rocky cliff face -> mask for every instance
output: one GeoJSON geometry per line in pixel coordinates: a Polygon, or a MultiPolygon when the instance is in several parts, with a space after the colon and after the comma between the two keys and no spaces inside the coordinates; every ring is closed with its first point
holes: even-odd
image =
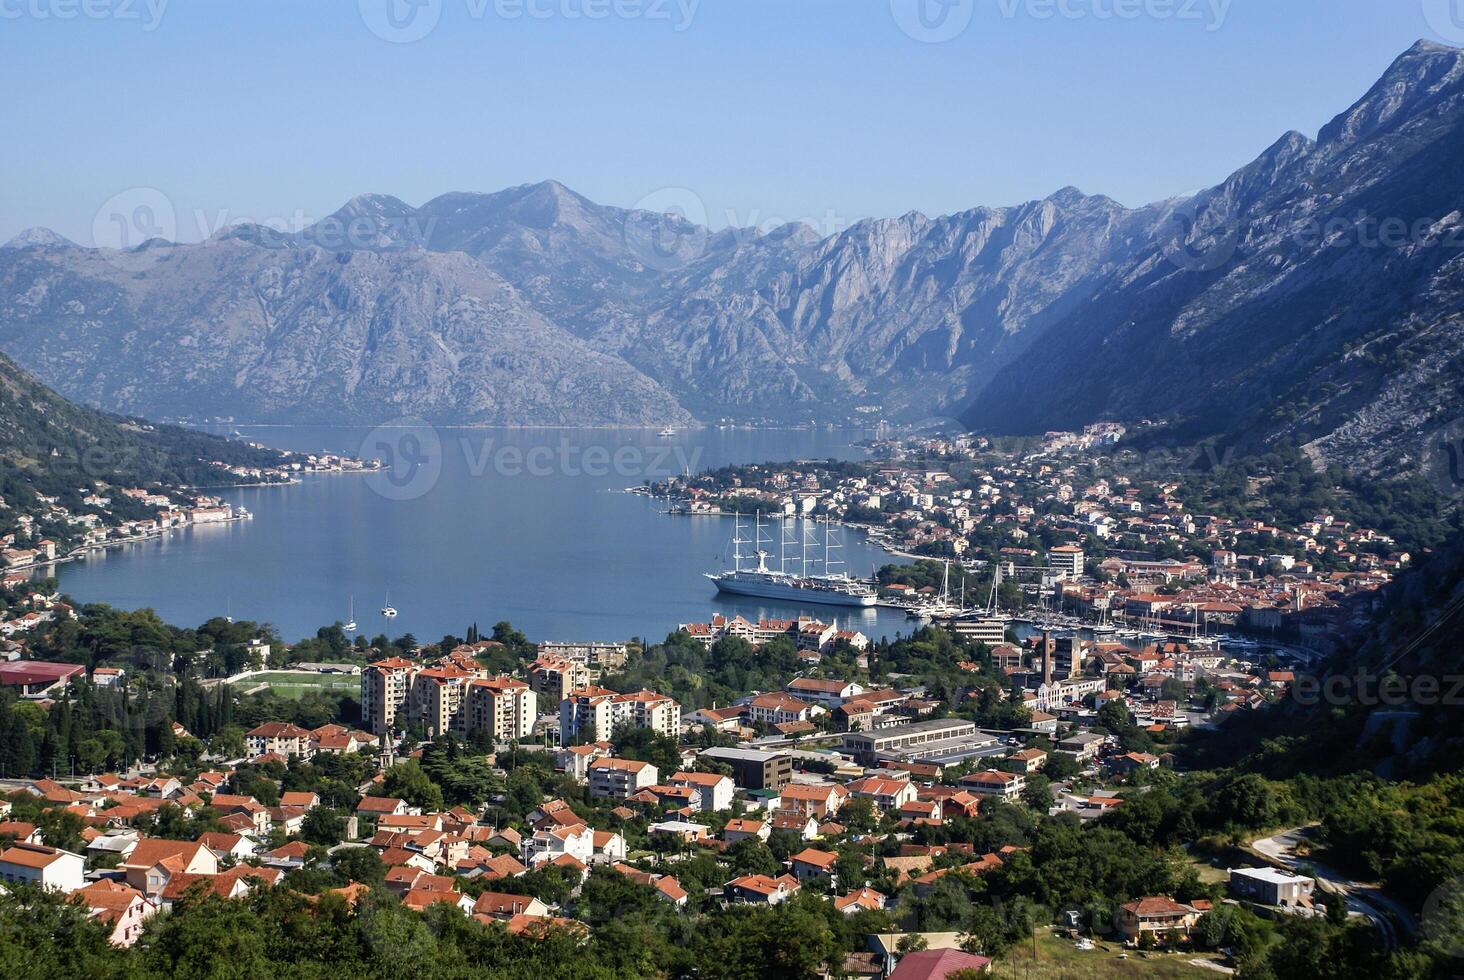
{"type": "Polygon", "coordinates": [[[961,403],[1046,326],[1077,306],[1153,236],[1160,209],[1133,210],[1068,189],[1040,202],[931,219],[919,214],[862,223],[826,239],[797,224],[762,236],[735,230],[715,234],[670,217],[595,205],[553,181],[488,195],[448,194],[415,208],[386,196],[360,196],[317,226],[292,236],[239,226],[197,245],[150,244],[127,254],[88,249],[29,233],[0,252],[0,345],[68,395],[116,410],[171,416],[227,415],[251,420],[373,420],[406,413],[459,422],[662,422],[721,417],[841,418],[858,405],[877,405],[886,414],[921,417],[961,403]]]}
{"type": "Polygon", "coordinates": [[[665,389],[621,360],[598,350],[536,312],[514,288],[469,254],[413,248],[328,250],[317,246],[263,247],[247,235],[187,246],[160,246],[127,255],[125,263],[94,249],[13,248],[0,255],[0,342],[68,395],[109,409],[158,417],[230,416],[258,421],[379,421],[409,414],[443,422],[681,422],[691,418],[665,389]]]}
{"type": "Polygon", "coordinates": [[[64,393],[111,409],[161,416],[227,415],[249,420],[376,421],[405,413],[458,422],[663,424],[698,417],[842,418],[861,405],[904,420],[961,411],[975,428],[1026,433],[1109,418],[1166,417],[1193,433],[1224,431],[1257,441],[1296,435],[1327,456],[1381,467],[1386,446],[1452,419],[1459,406],[1461,263],[1464,259],[1460,51],[1422,43],[1403,55],[1371,91],[1312,140],[1290,133],[1222,184],[1188,199],[1132,209],[1070,189],[1015,207],[864,221],[826,238],[795,224],[761,235],[735,229],[714,233],[675,217],[601,206],[552,181],[488,194],[448,193],[417,208],[382,194],[357,197],[319,225],[293,236],[236,227],[200,245],[149,244],[128,254],[89,250],[37,231],[0,250],[0,346],[64,393]]]}
{"type": "Polygon", "coordinates": [[[1456,50],[1422,42],[1401,57],[1365,97],[1323,129],[1316,142],[1291,133],[1231,179],[1182,205],[1173,232],[1143,251],[1073,315],[1054,325],[976,399],[965,417],[973,424],[1004,432],[1065,427],[1101,418],[1164,417],[1196,435],[1220,433],[1243,443],[1261,443],[1279,436],[1297,438],[1328,460],[1377,471],[1410,468],[1430,433],[1464,413],[1459,387],[1464,359],[1464,113],[1464,57],[1456,50]]]}

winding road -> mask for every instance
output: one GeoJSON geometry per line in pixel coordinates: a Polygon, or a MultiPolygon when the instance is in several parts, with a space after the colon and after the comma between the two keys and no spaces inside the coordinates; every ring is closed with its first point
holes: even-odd
{"type": "Polygon", "coordinates": [[[1345,895],[1349,911],[1366,916],[1378,929],[1387,950],[1398,949],[1398,927],[1411,936],[1418,928],[1417,918],[1407,907],[1383,893],[1377,885],[1355,881],[1339,871],[1308,857],[1299,857],[1296,852],[1297,846],[1306,842],[1314,824],[1286,830],[1272,836],[1252,841],[1250,847],[1256,854],[1273,863],[1292,871],[1298,871],[1304,866],[1323,890],[1345,895]]]}

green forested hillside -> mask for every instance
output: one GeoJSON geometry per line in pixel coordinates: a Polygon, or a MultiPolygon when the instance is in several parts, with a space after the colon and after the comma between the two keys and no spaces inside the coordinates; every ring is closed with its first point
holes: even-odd
{"type": "MultiPolygon", "coordinates": [[[[253,467],[275,467],[284,457],[279,453],[178,426],[153,424],[143,420],[111,415],[72,403],[40,383],[4,356],[0,356],[0,497],[6,505],[0,511],[0,533],[11,530],[18,515],[37,513],[40,496],[56,497],[61,506],[75,513],[85,509],[80,500],[100,484],[116,487],[208,487],[237,480],[214,463],[253,467]]],[[[145,517],[149,511],[122,498],[115,498],[112,510],[121,518],[145,517]]]]}

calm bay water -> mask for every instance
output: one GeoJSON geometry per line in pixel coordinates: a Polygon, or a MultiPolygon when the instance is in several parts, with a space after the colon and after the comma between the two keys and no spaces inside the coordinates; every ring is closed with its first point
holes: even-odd
{"type": "MultiPolygon", "coordinates": [[[[155,608],[168,622],[191,626],[222,614],[272,623],[288,641],[312,635],[319,626],[346,620],[352,595],[356,623],[367,636],[413,634],[423,643],[507,619],[534,640],[623,640],[635,635],[659,639],[682,622],[707,620],[713,613],[780,616],[809,613],[876,637],[910,631],[910,624],[899,611],[843,609],[721,598],[704,575],[730,562],[732,518],[667,516],[664,502],[620,491],[667,475],[736,463],[812,458],[863,458],[853,443],[870,434],[852,431],[698,430],[666,438],[645,430],[240,427],[245,436],[283,449],[338,452],[380,458],[392,464],[387,473],[308,476],[300,485],[280,488],[237,488],[220,494],[256,515],[252,521],[194,528],[59,567],[62,588],[80,601],[155,608]],[[400,615],[390,620],[379,613],[388,596],[400,615]]],[[[851,573],[864,575],[891,558],[856,532],[845,531],[843,556],[851,573]]]]}

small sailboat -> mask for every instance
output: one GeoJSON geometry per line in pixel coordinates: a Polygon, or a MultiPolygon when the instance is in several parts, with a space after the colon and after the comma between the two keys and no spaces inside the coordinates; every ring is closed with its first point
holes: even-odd
{"type": "Polygon", "coordinates": [[[676,436],[676,429],[671,426],[665,426],[659,433],[660,438],[670,438],[676,436]]]}
{"type": "Polygon", "coordinates": [[[388,591],[381,613],[385,618],[392,618],[398,616],[398,611],[390,604],[388,591]]]}
{"type": "Polygon", "coordinates": [[[226,601],[226,614],[225,619],[227,624],[233,624],[235,620],[232,616],[231,611],[231,598],[226,601]]]}
{"type": "Polygon", "coordinates": [[[348,616],[348,620],[343,626],[344,631],[350,633],[356,632],[358,628],[354,618],[354,601],[352,596],[350,600],[350,604],[348,616]]]}

